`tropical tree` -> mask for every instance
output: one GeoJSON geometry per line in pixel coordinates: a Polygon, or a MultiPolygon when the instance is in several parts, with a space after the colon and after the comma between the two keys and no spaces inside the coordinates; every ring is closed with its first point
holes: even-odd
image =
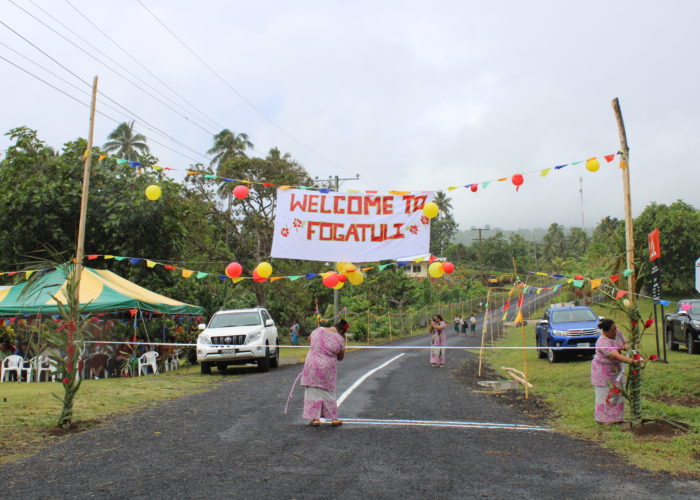
{"type": "Polygon", "coordinates": [[[549,226],[548,230],[543,239],[544,254],[544,258],[547,262],[551,263],[555,257],[560,257],[562,258],[566,256],[566,239],[564,229],[560,224],[553,223],[549,226]]]}
{"type": "Polygon", "coordinates": [[[255,148],[253,144],[249,139],[248,135],[244,133],[237,134],[228,129],[225,129],[214,136],[213,146],[206,153],[214,155],[210,163],[211,167],[216,165],[220,170],[225,163],[234,158],[247,158],[246,150],[255,148]]]}
{"type": "Polygon", "coordinates": [[[443,191],[437,191],[432,201],[437,204],[439,211],[438,216],[431,221],[430,233],[430,253],[443,255],[446,249],[458,231],[458,226],[453,217],[452,210],[452,205],[450,200],[443,191]]]}
{"type": "Polygon", "coordinates": [[[582,229],[578,227],[572,227],[567,238],[566,243],[567,251],[570,256],[579,257],[584,255],[589,245],[590,241],[588,234],[582,229]]]}
{"type": "Polygon", "coordinates": [[[108,140],[103,147],[104,151],[108,153],[114,153],[121,158],[131,161],[138,161],[140,157],[148,154],[151,151],[146,143],[147,139],[144,135],[134,132],[134,121],[129,122],[122,122],[107,136],[108,140]]]}

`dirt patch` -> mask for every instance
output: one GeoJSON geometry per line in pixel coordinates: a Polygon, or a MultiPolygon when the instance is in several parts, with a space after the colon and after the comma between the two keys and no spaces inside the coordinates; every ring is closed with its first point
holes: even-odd
{"type": "Polygon", "coordinates": [[[643,421],[641,426],[629,429],[636,437],[659,438],[669,438],[685,434],[690,431],[690,426],[682,422],[659,420],[653,420],[649,421],[643,421]]]}
{"type": "Polygon", "coordinates": [[[103,423],[103,420],[95,419],[88,420],[73,422],[67,427],[61,427],[57,426],[51,427],[46,430],[46,433],[52,436],[63,436],[77,433],[82,432],[86,430],[99,424],[103,423]]]}
{"type": "Polygon", "coordinates": [[[693,408],[700,407],[700,397],[691,395],[689,396],[658,396],[653,399],[659,401],[665,404],[673,406],[679,406],[693,408]]]}
{"type": "Polygon", "coordinates": [[[479,391],[486,395],[500,400],[509,406],[517,409],[534,418],[539,418],[550,419],[558,415],[545,400],[544,398],[538,395],[529,393],[527,400],[523,389],[496,391],[489,391],[478,385],[478,381],[513,380],[495,371],[489,366],[485,364],[482,367],[482,377],[473,375],[478,372],[478,357],[474,356],[470,356],[456,373],[461,382],[472,390],[479,391]]]}

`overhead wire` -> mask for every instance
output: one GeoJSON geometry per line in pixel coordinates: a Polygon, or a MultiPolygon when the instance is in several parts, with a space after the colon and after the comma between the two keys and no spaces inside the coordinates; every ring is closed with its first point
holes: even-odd
{"type": "Polygon", "coordinates": [[[91,58],[124,80],[166,107],[181,117],[210,135],[214,135],[214,132],[205,128],[197,122],[191,119],[183,113],[134,82],[106,64],[101,60],[61,33],[18,4],[13,0],[7,0],[13,5],[24,12],[35,20],[91,58]]]}
{"type": "Polygon", "coordinates": [[[285,129],[251,101],[225,79],[186,43],[153,12],[140,0],[136,1],[169,33],[202,64],[227,87],[256,112],[264,118],[277,129],[300,146],[326,162],[345,171],[350,172],[350,170],[338,164],[307,145],[285,129]]]}
{"type": "MultiPolygon", "coordinates": [[[[155,133],[161,135],[171,141],[203,158],[208,162],[207,156],[188,146],[143,118],[136,113],[127,108],[98,89],[99,94],[129,114],[145,127],[155,133]]],[[[0,23],[16,35],[70,74],[87,86],[91,88],[91,84],[82,78],[73,71],[35,44],[11,27],[0,18],[0,23]]],[[[181,155],[196,162],[200,160],[195,160],[187,155],[181,155]]],[[[173,151],[175,149],[167,148],[173,151]]],[[[158,144],[163,144],[153,141],[158,144]]]]}
{"type": "MultiPolygon", "coordinates": [[[[149,74],[166,88],[179,97],[183,102],[187,103],[190,107],[213,125],[222,129],[226,128],[204,112],[182,95],[174,89],[166,82],[162,79],[147,66],[137,59],[98,25],[94,22],[85,14],[68,0],[64,1],[90,24],[128,57],[140,67],[149,74]]],[[[34,0],[28,0],[32,3],[36,5],[34,0]]],[[[42,11],[41,7],[37,6],[42,11]]]]}

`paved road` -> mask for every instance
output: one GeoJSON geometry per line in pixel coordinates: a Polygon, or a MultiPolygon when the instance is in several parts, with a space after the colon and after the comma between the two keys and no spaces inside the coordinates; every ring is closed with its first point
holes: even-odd
{"type": "MultiPolygon", "coordinates": [[[[302,391],[298,389],[287,416],[282,413],[286,395],[301,366],[289,366],[263,374],[251,373],[238,380],[227,381],[208,392],[165,403],[72,437],[41,452],[35,457],[0,467],[0,498],[52,498],[85,497],[112,498],[293,498],[304,499],[349,498],[488,498],[505,499],[626,498],[632,496],[669,499],[700,498],[700,483],[678,480],[666,475],[652,475],[620,463],[619,459],[594,445],[535,428],[548,423],[527,416],[497,399],[473,391],[473,354],[452,350],[447,353],[447,369],[431,368],[426,350],[396,350],[366,350],[349,353],[339,368],[338,394],[343,393],[366,373],[398,355],[403,354],[358,385],[341,405],[341,416],[347,420],[342,427],[311,428],[301,418],[302,391]],[[397,419],[426,421],[420,425],[398,425],[397,419]],[[467,422],[471,424],[441,424],[446,421],[467,422]]],[[[449,335],[449,345],[476,344],[476,339],[449,335]]],[[[427,335],[396,343],[400,346],[426,345],[427,335]]]]}

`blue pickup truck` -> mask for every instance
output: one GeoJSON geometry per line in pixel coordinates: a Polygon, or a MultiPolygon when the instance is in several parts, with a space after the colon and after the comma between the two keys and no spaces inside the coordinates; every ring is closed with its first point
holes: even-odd
{"type": "Polygon", "coordinates": [[[536,341],[537,347],[552,347],[556,349],[538,349],[539,358],[547,358],[552,363],[559,362],[566,353],[590,355],[594,354],[594,346],[601,333],[597,326],[600,318],[589,308],[584,306],[565,306],[563,307],[551,307],[546,310],[543,317],[536,325],[536,341]],[[555,348],[569,347],[573,346],[582,347],[590,347],[591,350],[567,350],[555,348]]]}

